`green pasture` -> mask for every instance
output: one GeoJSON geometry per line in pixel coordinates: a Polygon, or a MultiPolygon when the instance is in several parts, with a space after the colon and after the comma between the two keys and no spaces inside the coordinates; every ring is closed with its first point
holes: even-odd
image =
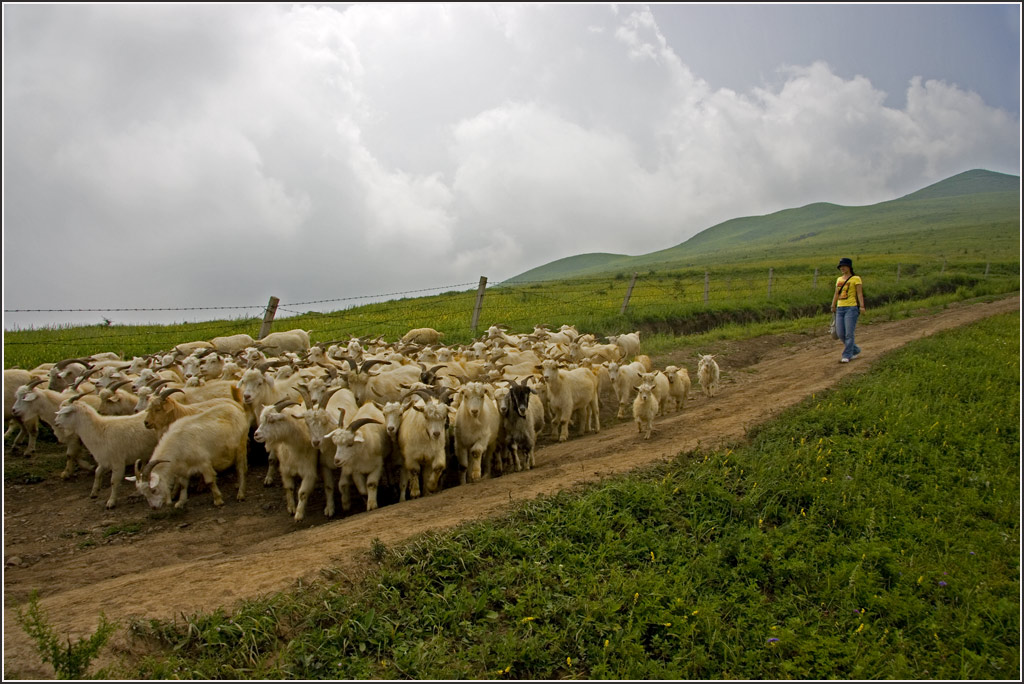
{"type": "Polygon", "coordinates": [[[682,453],[674,461],[603,483],[522,504],[502,518],[421,537],[394,549],[376,542],[367,558],[368,576],[352,585],[327,583],[244,603],[236,611],[189,615],[167,622],[134,622],[129,631],[149,655],[100,674],[133,679],[896,679],[1020,679],[1020,317],[1011,313],[920,340],[878,361],[871,371],[794,407],[728,449],[682,453]]]}
{"type": "MultiPolygon", "coordinates": [[[[645,339],[658,335],[676,336],[698,334],[727,325],[750,325],[809,318],[819,325],[826,318],[836,272],[834,263],[796,259],[788,261],[650,270],[568,280],[489,285],[485,291],[476,328],[471,325],[478,292],[474,289],[362,305],[331,312],[306,312],[275,319],[272,330],[310,329],[313,342],[382,337],[393,342],[414,327],[432,327],[444,333],[445,344],[465,344],[484,334],[490,325],[504,325],[514,332],[529,332],[540,323],[555,329],[566,323],[601,337],[640,329],[645,339]]],[[[242,333],[258,336],[262,317],[172,325],[106,325],[7,330],[4,334],[4,367],[32,368],[41,364],[111,350],[126,358],[167,350],[180,343],[242,333]]],[[[919,261],[878,256],[861,260],[855,253],[858,274],[864,277],[869,316],[893,305],[940,296],[952,301],[1015,291],[1020,288],[1019,259],[990,261],[928,259],[919,261]]]]}

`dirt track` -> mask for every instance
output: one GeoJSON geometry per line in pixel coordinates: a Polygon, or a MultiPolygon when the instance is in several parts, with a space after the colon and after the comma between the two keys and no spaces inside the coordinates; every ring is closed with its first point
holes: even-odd
{"type": "MultiPolygon", "coordinates": [[[[7,678],[53,678],[53,670],[42,664],[13,615],[35,588],[40,592],[42,608],[60,633],[76,636],[94,631],[100,611],[113,621],[131,616],[167,618],[231,605],[235,601],[288,589],[299,580],[316,581],[324,568],[337,570],[332,576],[356,576],[366,564],[370,543],[375,537],[389,546],[427,531],[440,530],[501,513],[511,504],[616,474],[699,447],[711,447],[742,439],[748,429],[850,375],[866,371],[878,357],[911,341],[999,313],[1021,310],[1018,295],[992,303],[955,306],[936,314],[897,321],[861,324],[856,335],[864,354],[851,364],[838,364],[839,344],[822,334],[774,336],[704,351],[718,353],[724,381],[718,395],[708,400],[695,391],[683,412],[657,419],[651,441],[639,439],[634,423],[623,421],[590,435],[539,449],[536,469],[446,490],[436,495],[328,522],[321,513],[322,493],[311,499],[307,521],[296,526],[284,510],[281,488],[262,488],[263,468],[250,472],[247,502],[234,502],[235,481],[224,478],[225,507],[214,509],[208,492],[190,497],[187,510],[177,515],[153,515],[141,499],[132,495],[111,512],[103,509],[106,493],[94,501],[87,496],[92,478],[85,475],[66,483],[56,479],[35,485],[4,485],[4,673],[7,678]]],[[[683,357],[655,359],[657,367],[683,362],[695,376],[691,349],[683,357]]],[[[121,636],[114,646],[127,644],[121,636]]]]}

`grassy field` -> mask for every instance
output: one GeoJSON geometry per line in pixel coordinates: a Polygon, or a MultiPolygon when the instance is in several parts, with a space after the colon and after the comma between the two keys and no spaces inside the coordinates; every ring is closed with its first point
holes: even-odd
{"type": "Polygon", "coordinates": [[[374,568],[357,584],[321,586],[248,603],[235,614],[192,615],[173,622],[135,623],[132,632],[156,653],[109,675],[128,678],[489,679],[1020,679],[1020,382],[1019,315],[1007,315],[921,340],[879,361],[872,371],[786,412],[728,450],[685,453],[670,463],[585,489],[525,503],[505,517],[414,540],[401,548],[373,545],[374,568]]]}
{"type": "MultiPolygon", "coordinates": [[[[515,332],[531,332],[536,324],[548,324],[553,330],[564,324],[575,325],[578,330],[603,336],[641,329],[645,340],[658,333],[673,336],[699,334],[728,324],[747,325],[817,317],[824,326],[836,272],[832,263],[820,268],[812,262],[795,259],[787,262],[723,265],[710,270],[687,267],[639,273],[624,313],[622,309],[633,275],[622,272],[605,277],[488,287],[476,330],[471,326],[476,289],[369,304],[331,312],[309,312],[276,319],[272,330],[310,329],[313,343],[362,337],[395,341],[412,328],[431,327],[443,332],[446,344],[464,344],[483,334],[491,324],[505,325],[515,332]]],[[[33,368],[40,364],[112,350],[127,359],[172,348],[176,344],[242,333],[258,336],[261,318],[172,325],[105,325],[12,330],[4,332],[4,367],[33,368]]],[[[865,294],[870,314],[889,306],[938,296],[950,301],[1017,291],[1020,285],[1019,260],[995,262],[916,262],[886,257],[857,270],[865,279],[865,294]]]]}

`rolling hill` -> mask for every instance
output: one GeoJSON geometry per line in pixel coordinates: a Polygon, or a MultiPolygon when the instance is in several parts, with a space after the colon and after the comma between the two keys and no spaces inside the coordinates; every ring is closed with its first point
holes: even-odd
{"type": "Polygon", "coordinates": [[[732,219],[708,228],[679,245],[643,255],[632,256],[602,253],[582,254],[553,261],[510,278],[507,283],[563,279],[651,269],[664,270],[716,263],[759,262],[775,258],[796,259],[832,258],[839,252],[856,258],[869,254],[943,255],[983,250],[987,259],[1020,259],[1020,177],[975,168],[899,198],[868,206],[844,206],[822,202],[765,215],[732,219]]]}

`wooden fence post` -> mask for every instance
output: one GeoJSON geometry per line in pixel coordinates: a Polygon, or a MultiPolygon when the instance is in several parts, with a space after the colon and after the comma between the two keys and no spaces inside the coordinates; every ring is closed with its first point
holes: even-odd
{"type": "Polygon", "coordinates": [[[709,274],[706,269],[704,279],[704,304],[707,305],[709,301],[709,274]]]}
{"type": "Polygon", "coordinates": [[[260,329],[258,339],[264,338],[270,331],[276,312],[279,300],[276,296],[271,296],[268,302],[260,329]]]}
{"type": "Polygon", "coordinates": [[[986,279],[989,275],[990,267],[990,262],[987,262],[986,265],[984,276],[986,279]]]}
{"type": "Polygon", "coordinates": [[[900,280],[901,272],[901,265],[899,262],[897,265],[896,283],[898,284],[900,280]]]}
{"type": "Polygon", "coordinates": [[[814,273],[812,289],[817,289],[818,285],[819,268],[815,268],[814,273]]]}
{"type": "Polygon", "coordinates": [[[476,334],[478,325],[479,318],[482,307],[482,303],[487,282],[487,278],[481,275],[479,282],[478,289],[472,319],[471,325],[474,335],[476,334]]]}
{"type": "Polygon", "coordinates": [[[773,269],[771,266],[769,270],[768,287],[768,297],[770,298],[772,292],[773,274],[773,269]]]}
{"type": "Polygon", "coordinates": [[[626,294],[624,300],[620,309],[620,315],[625,313],[639,272],[634,272],[626,294]]]}

